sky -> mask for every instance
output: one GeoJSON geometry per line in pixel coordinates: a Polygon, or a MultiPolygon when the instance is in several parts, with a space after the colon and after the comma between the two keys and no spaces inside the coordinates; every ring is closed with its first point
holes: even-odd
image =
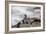
{"type": "Polygon", "coordinates": [[[25,14],[29,17],[31,18],[35,16],[36,17],[40,18],[40,10],[36,10],[32,9],[36,7],[34,7],[30,6],[32,7],[26,6],[12,6],[11,11],[11,20],[12,18],[11,22],[12,20],[12,25],[14,25],[21,21],[24,17],[25,14]]]}

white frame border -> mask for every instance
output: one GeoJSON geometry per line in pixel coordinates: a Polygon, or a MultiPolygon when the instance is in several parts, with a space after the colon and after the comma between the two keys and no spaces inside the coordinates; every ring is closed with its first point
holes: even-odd
{"type": "Polygon", "coordinates": [[[16,31],[21,30],[19,31],[24,30],[34,30],[43,29],[43,6],[42,5],[38,5],[28,4],[11,4],[10,2],[9,7],[9,31],[16,31]],[[30,27],[26,28],[28,27],[24,28],[18,28],[20,29],[16,28],[11,28],[11,6],[13,5],[17,6],[15,5],[22,6],[34,6],[41,7],[41,17],[42,15],[41,20],[41,27],[30,27]]]}

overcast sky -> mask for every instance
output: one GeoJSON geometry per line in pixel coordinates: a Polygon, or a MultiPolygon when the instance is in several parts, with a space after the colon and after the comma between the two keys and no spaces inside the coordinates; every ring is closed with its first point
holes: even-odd
{"type": "Polygon", "coordinates": [[[23,19],[25,14],[29,17],[32,18],[30,17],[34,17],[34,16],[39,18],[40,14],[40,11],[38,9],[39,12],[34,11],[34,8],[33,10],[34,7],[29,7],[25,6],[27,7],[23,6],[13,6],[11,9],[11,13],[12,17],[11,15],[12,19],[11,17],[12,21],[12,25],[15,25],[16,24],[23,19]]]}

